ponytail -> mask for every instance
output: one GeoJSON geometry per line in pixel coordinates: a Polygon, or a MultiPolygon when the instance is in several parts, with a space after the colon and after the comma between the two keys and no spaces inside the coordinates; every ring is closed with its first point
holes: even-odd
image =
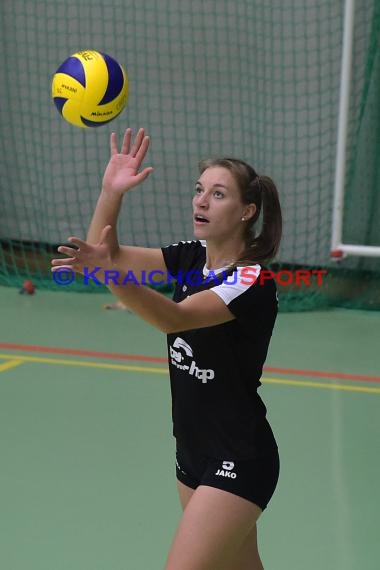
{"type": "Polygon", "coordinates": [[[255,202],[257,210],[251,221],[247,223],[247,228],[245,233],[246,247],[241,257],[234,265],[240,265],[253,262],[260,263],[270,262],[275,258],[280,246],[282,231],[282,217],[280,204],[277,189],[272,179],[266,176],[257,176],[254,183],[258,188],[259,199],[255,202]],[[254,227],[255,223],[259,217],[262,210],[262,224],[260,233],[256,237],[254,227]]]}

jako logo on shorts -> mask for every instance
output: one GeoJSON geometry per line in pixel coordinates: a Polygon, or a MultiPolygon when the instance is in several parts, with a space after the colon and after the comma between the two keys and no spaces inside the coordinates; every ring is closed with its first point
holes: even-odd
{"type": "Polygon", "coordinates": [[[234,463],[229,461],[224,461],[222,465],[222,469],[218,469],[218,471],[214,474],[216,475],[234,479],[238,476],[236,473],[232,471],[234,467],[234,463]]]}

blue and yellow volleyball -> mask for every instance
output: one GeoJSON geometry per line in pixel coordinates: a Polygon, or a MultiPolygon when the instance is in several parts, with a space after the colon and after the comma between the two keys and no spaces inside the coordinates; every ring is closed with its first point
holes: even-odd
{"type": "Polygon", "coordinates": [[[88,50],[74,53],[60,65],[53,77],[52,84],[52,98],[58,110],[66,121],[78,127],[97,127],[107,124],[118,116],[125,107],[128,96],[128,76],[123,67],[112,57],[102,52],[88,50]]]}

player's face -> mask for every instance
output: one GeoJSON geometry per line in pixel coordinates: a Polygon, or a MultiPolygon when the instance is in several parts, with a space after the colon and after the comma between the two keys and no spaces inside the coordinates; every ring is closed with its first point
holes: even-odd
{"type": "Polygon", "coordinates": [[[193,199],[193,214],[194,236],[200,239],[225,239],[229,237],[242,235],[243,229],[243,225],[241,219],[247,206],[242,203],[239,190],[236,182],[230,171],[224,167],[214,166],[206,169],[200,177],[195,186],[195,195],[193,199]]]}

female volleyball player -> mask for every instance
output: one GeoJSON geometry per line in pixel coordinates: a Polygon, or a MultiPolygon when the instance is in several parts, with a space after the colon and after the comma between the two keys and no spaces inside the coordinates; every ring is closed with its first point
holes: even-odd
{"type": "Polygon", "coordinates": [[[266,408],[257,392],[277,312],[276,288],[273,280],[265,278],[263,264],[273,258],[278,250],[281,234],[281,212],[277,191],[271,179],[259,175],[247,163],[234,159],[210,160],[202,163],[193,198],[193,219],[195,240],[155,249],[118,245],[116,226],[123,195],[148,177],[153,168],[140,168],[149,146],[149,139],[141,128],[132,142],[132,130],[127,129],[119,153],[115,134],[111,134],[111,157],[104,174],[103,185],[88,233],[86,242],[76,237],[68,238],[73,247],[61,246],[58,250],[68,258],[52,260],[53,271],[65,265],[80,273],[100,268],[95,277],[106,282],[113,293],[136,314],[167,334],[168,351],[172,394],[173,428],[176,441],[176,471],[183,514],[167,559],[166,570],[257,570],[263,568],[257,549],[256,522],[272,496],[278,480],[279,462],[276,442],[266,418],[266,408]],[[173,302],[155,290],[134,283],[138,276],[154,271],[175,276],[176,285],[173,302]],[[261,232],[255,236],[255,226],[262,212],[261,232]]]}

